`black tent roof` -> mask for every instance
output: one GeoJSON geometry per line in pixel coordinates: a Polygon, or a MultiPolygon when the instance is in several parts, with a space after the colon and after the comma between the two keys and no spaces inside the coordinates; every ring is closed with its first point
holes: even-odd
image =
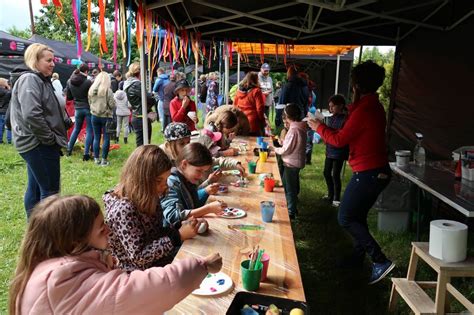
{"type": "Polygon", "coordinates": [[[23,55],[25,50],[29,45],[34,42],[18,37],[14,36],[4,31],[0,31],[0,55],[23,55]]]}
{"type": "MultiPolygon", "coordinates": [[[[54,40],[48,39],[42,36],[35,34],[30,39],[31,41],[47,45],[52,48],[55,52],[55,54],[59,52],[63,57],[61,58],[69,59],[77,59],[77,49],[75,44],[54,40]]],[[[83,62],[88,63],[92,63],[98,66],[99,62],[99,58],[95,55],[87,51],[83,50],[81,58],[83,62]]],[[[104,64],[113,64],[105,60],[100,61],[104,64]]]]}
{"type": "Polygon", "coordinates": [[[220,40],[230,39],[251,42],[282,42],[283,38],[286,42],[299,44],[356,45],[395,45],[418,28],[447,32],[459,25],[473,13],[474,1],[458,0],[297,0],[271,0],[249,1],[221,0],[217,2],[206,0],[147,0],[147,8],[157,10],[159,16],[178,27],[201,33],[204,39],[214,38],[220,40]]]}

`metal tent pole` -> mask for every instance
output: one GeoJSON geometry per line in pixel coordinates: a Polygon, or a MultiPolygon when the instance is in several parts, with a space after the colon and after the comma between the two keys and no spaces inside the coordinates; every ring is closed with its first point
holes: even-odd
{"type": "Polygon", "coordinates": [[[336,72],[335,89],[335,94],[338,94],[338,86],[339,74],[340,60],[340,56],[338,53],[337,58],[336,72]]]}
{"type": "Polygon", "coordinates": [[[237,84],[241,83],[240,82],[240,61],[241,55],[239,52],[237,55],[238,59],[237,57],[237,84]]]}
{"type": "Polygon", "coordinates": [[[145,41],[144,43],[145,36],[143,36],[142,44],[139,49],[140,57],[140,67],[141,87],[141,91],[142,113],[143,135],[143,141],[144,145],[149,144],[148,132],[148,119],[147,112],[148,114],[147,105],[147,101],[146,82],[147,80],[145,68],[145,56],[144,49],[145,41]]]}
{"type": "MultiPolygon", "coordinates": [[[[225,78],[224,85],[225,83],[224,92],[224,104],[228,104],[229,86],[229,57],[227,53],[225,56],[225,78]]],[[[230,51],[229,53],[231,53],[230,51]]]]}

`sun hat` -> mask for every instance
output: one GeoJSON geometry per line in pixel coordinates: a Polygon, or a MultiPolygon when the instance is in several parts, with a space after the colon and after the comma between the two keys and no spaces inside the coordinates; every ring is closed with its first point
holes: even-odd
{"type": "Polygon", "coordinates": [[[221,140],[222,138],[222,133],[218,132],[214,132],[206,128],[205,127],[202,131],[202,134],[208,136],[213,142],[217,142],[221,140]]]}
{"type": "Polygon", "coordinates": [[[188,127],[185,123],[176,122],[172,122],[165,128],[164,132],[164,136],[167,141],[174,141],[189,137],[191,137],[191,133],[188,127]]]}
{"type": "Polygon", "coordinates": [[[183,80],[179,80],[176,84],[174,91],[175,93],[180,89],[184,88],[189,89],[191,89],[191,87],[188,81],[184,79],[183,80]]]}

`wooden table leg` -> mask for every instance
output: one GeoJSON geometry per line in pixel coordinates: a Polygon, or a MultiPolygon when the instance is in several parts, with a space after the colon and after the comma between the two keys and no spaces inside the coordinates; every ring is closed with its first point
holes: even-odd
{"type": "Polygon", "coordinates": [[[392,284],[392,289],[390,297],[389,306],[389,312],[394,312],[396,308],[398,300],[399,295],[396,289],[395,284],[392,284]]]}
{"type": "Polygon", "coordinates": [[[418,260],[418,255],[416,254],[416,250],[414,246],[412,246],[412,248],[409,265],[408,267],[407,278],[409,280],[415,280],[416,273],[418,260]]]}
{"type": "Polygon", "coordinates": [[[440,271],[438,275],[438,280],[436,292],[435,306],[436,308],[436,314],[444,314],[445,310],[446,294],[447,293],[446,288],[447,283],[451,281],[449,277],[445,275],[443,271],[440,271]]]}

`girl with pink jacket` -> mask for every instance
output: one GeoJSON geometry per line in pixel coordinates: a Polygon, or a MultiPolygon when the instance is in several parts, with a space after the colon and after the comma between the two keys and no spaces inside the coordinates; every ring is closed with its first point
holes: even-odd
{"type": "Polygon", "coordinates": [[[156,267],[141,271],[134,271],[130,273],[114,268],[114,261],[107,251],[109,230],[105,224],[99,205],[92,198],[85,196],[67,196],[61,197],[56,195],[44,199],[34,210],[23,241],[16,273],[10,288],[9,312],[13,315],[20,314],[160,314],[170,309],[198,287],[208,272],[215,273],[222,268],[222,259],[217,253],[204,258],[194,258],[184,259],[163,268],[156,267]]]}

